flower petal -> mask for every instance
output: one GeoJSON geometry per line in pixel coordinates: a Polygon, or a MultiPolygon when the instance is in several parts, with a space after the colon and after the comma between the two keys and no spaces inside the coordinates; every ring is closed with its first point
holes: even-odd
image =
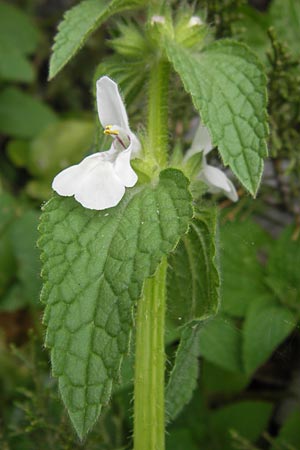
{"type": "Polygon", "coordinates": [[[96,153],[85,158],[82,162],[77,165],[72,166],[59,173],[54,179],[52,185],[53,189],[60,195],[65,196],[70,196],[75,195],[75,199],[81,203],[85,208],[100,210],[114,206],[120,201],[124,194],[125,190],[124,184],[115,172],[114,164],[118,154],[113,148],[108,151],[96,153]]]}
{"type": "MultiPolygon", "coordinates": [[[[52,183],[52,187],[59,195],[66,196],[70,196],[74,195],[76,190],[80,184],[83,177],[86,172],[92,169],[97,162],[98,161],[97,156],[101,153],[96,153],[82,160],[79,164],[71,166],[65,169],[56,175],[52,183]]],[[[103,152],[104,154],[109,152],[103,152]]]]}
{"type": "Polygon", "coordinates": [[[238,199],[239,198],[236,190],[234,185],[233,184],[229,178],[228,181],[228,182],[230,186],[230,191],[225,192],[226,196],[231,200],[234,202],[236,202],[238,199]]]}
{"type": "Polygon", "coordinates": [[[206,127],[200,123],[198,127],[192,143],[191,150],[195,153],[200,151],[204,151],[204,155],[205,155],[210,152],[213,148],[211,138],[207,127],[206,127]]]}
{"type": "Polygon", "coordinates": [[[115,125],[125,129],[130,133],[127,114],[125,107],[119,92],[117,84],[108,77],[104,76],[99,79],[96,84],[97,90],[97,104],[99,119],[104,129],[107,125],[115,125]]]}
{"type": "Polygon", "coordinates": [[[206,184],[212,188],[212,191],[216,192],[219,190],[223,191],[232,201],[237,201],[238,197],[237,193],[233,184],[227,176],[219,169],[209,165],[205,164],[200,174],[199,178],[203,180],[206,184]]]}
{"type": "Polygon", "coordinates": [[[136,174],[132,168],[130,164],[131,152],[131,144],[128,149],[125,151],[119,153],[115,161],[114,166],[115,173],[120,179],[123,184],[127,187],[131,187],[135,185],[138,179],[138,178],[136,174]]]}
{"type": "Polygon", "coordinates": [[[139,153],[141,149],[141,144],[140,142],[134,133],[131,132],[129,136],[130,136],[130,140],[131,142],[130,146],[131,152],[131,156],[130,154],[131,159],[134,159],[139,153]]]}
{"type": "Polygon", "coordinates": [[[116,174],[113,165],[110,161],[98,161],[98,163],[89,171],[85,173],[75,193],[75,199],[86,208],[90,209],[101,210],[116,206],[122,198],[125,192],[125,188],[122,182],[116,174]]]}
{"type": "Polygon", "coordinates": [[[192,144],[191,148],[187,151],[184,157],[184,161],[186,161],[195,154],[197,153],[204,152],[204,156],[212,150],[212,144],[210,136],[207,128],[204,126],[200,124],[197,129],[192,144]]]}

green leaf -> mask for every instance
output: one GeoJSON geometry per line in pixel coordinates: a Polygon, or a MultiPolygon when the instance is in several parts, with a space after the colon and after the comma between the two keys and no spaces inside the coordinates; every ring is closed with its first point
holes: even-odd
{"type": "Polygon", "coordinates": [[[267,52],[271,50],[270,40],[267,32],[270,27],[274,28],[276,36],[280,42],[286,44],[295,56],[299,56],[300,52],[298,43],[300,38],[300,2],[297,0],[272,0],[267,12],[260,12],[249,6],[243,6],[238,10],[237,19],[232,25],[235,38],[243,40],[248,45],[257,52],[262,61],[267,65],[269,62],[267,52]]]}
{"type": "Polygon", "coordinates": [[[194,446],[187,446],[192,440],[197,449],[207,449],[211,450],[211,443],[209,433],[209,412],[207,408],[206,400],[203,395],[203,391],[198,387],[195,392],[191,401],[184,411],[168,428],[166,436],[167,446],[167,450],[173,450],[174,448],[182,450],[184,448],[189,450],[194,448],[194,446]],[[180,430],[189,432],[181,435],[176,432],[180,430]],[[178,441],[176,447],[174,444],[177,436],[178,441]],[[178,439],[187,439],[187,441],[183,440],[178,439]]]}
{"type": "Polygon", "coordinates": [[[14,137],[23,138],[31,138],[35,136],[51,123],[57,120],[55,113],[48,107],[39,100],[34,98],[18,89],[14,88],[7,88],[0,92],[0,132],[14,137]]]}
{"type": "Polygon", "coordinates": [[[39,294],[41,289],[40,268],[40,264],[39,253],[36,244],[38,236],[37,228],[38,224],[38,211],[30,210],[25,212],[22,216],[15,221],[11,227],[10,232],[11,239],[17,266],[16,273],[22,287],[22,293],[28,303],[37,306],[39,303],[39,294]],[[25,235],[27,239],[23,239],[25,235]]]}
{"type": "Polygon", "coordinates": [[[83,120],[68,119],[66,120],[58,121],[48,126],[32,140],[29,144],[23,141],[12,141],[8,146],[7,150],[11,159],[16,164],[27,168],[28,172],[35,178],[29,180],[26,186],[26,193],[30,196],[42,200],[48,199],[51,195],[51,183],[55,175],[65,168],[78,163],[89,154],[93,144],[95,133],[95,126],[93,121],[83,120]]]}
{"type": "Polygon", "coordinates": [[[294,226],[288,226],[283,232],[272,247],[267,267],[267,283],[279,298],[283,304],[287,305],[299,312],[300,280],[300,273],[299,269],[300,265],[300,238],[295,232],[294,226]]]}
{"type": "Polygon", "coordinates": [[[215,441],[216,447],[225,450],[231,450],[234,448],[231,443],[230,431],[233,431],[243,437],[254,443],[266,428],[272,412],[272,404],[270,403],[259,401],[241,401],[221,408],[212,413],[211,418],[211,427],[215,441]]]}
{"type": "Polygon", "coordinates": [[[227,370],[234,372],[243,372],[241,356],[242,335],[240,329],[238,328],[233,320],[225,316],[218,316],[204,324],[200,331],[199,342],[201,355],[209,361],[227,370]]]}
{"type": "Polygon", "coordinates": [[[6,150],[6,151],[10,159],[16,167],[26,167],[28,164],[29,146],[29,142],[26,140],[12,140],[12,139],[7,143],[6,150]]]}
{"type": "Polygon", "coordinates": [[[299,0],[273,0],[270,7],[269,11],[270,21],[274,27],[279,38],[287,43],[295,54],[299,56],[300,52],[298,43],[300,39],[300,4],[299,0]]]}
{"type": "MultiPolygon", "coordinates": [[[[9,237],[9,229],[11,225],[15,219],[16,215],[15,210],[15,204],[14,199],[10,195],[0,191],[0,297],[2,297],[15,276],[15,261],[12,249],[11,241],[9,237]]],[[[1,303],[0,308],[2,309],[3,298],[1,298],[1,303]]]]}
{"type": "Polygon", "coordinates": [[[0,298],[1,300],[0,307],[2,310],[2,297],[6,290],[14,279],[15,275],[16,265],[15,259],[13,254],[11,241],[9,237],[9,232],[4,232],[6,233],[1,234],[0,239],[0,298]]]}
{"type": "Polygon", "coordinates": [[[219,304],[219,287],[220,281],[216,261],[216,246],[215,242],[216,236],[217,212],[216,208],[212,206],[207,208],[197,209],[188,233],[184,235],[176,249],[169,257],[168,261],[169,265],[167,277],[168,303],[168,317],[175,325],[189,324],[183,328],[179,345],[176,354],[174,365],[170,375],[166,393],[166,407],[169,420],[174,420],[182,409],[191,399],[196,385],[199,371],[198,364],[198,357],[200,353],[199,340],[199,324],[195,325],[195,321],[201,321],[212,315],[216,314],[219,304]]]}
{"type": "Polygon", "coordinates": [[[60,23],[53,48],[53,53],[50,60],[49,79],[52,79],[82,47],[92,32],[111,16],[117,13],[127,10],[139,7],[143,4],[142,0],[114,0],[110,1],[100,0],[85,0],[66,12],[63,21],[60,23]]]}
{"type": "Polygon", "coordinates": [[[274,445],[272,446],[271,450],[277,450],[281,449],[288,450],[296,450],[300,448],[300,435],[299,430],[300,416],[300,412],[299,407],[297,410],[291,413],[284,424],[280,430],[279,434],[274,441],[274,445]]]}
{"type": "Polygon", "coordinates": [[[241,373],[229,371],[209,362],[206,359],[201,366],[201,385],[203,386],[202,390],[209,395],[211,394],[215,395],[217,394],[221,395],[228,394],[235,394],[244,390],[250,382],[249,376],[241,373]]]}
{"type": "Polygon", "coordinates": [[[252,303],[248,309],[243,328],[243,359],[245,371],[249,373],[253,372],[268,359],[276,348],[292,331],[296,324],[296,319],[291,311],[280,304],[271,296],[263,298],[256,298],[252,303]]]}
{"type": "MultiPolygon", "coordinates": [[[[131,107],[131,103],[136,103],[137,98],[143,94],[143,87],[146,81],[145,65],[144,60],[138,61],[124,60],[122,65],[120,65],[119,55],[113,55],[112,57],[106,58],[96,68],[93,78],[93,85],[96,93],[96,81],[102,76],[106,75],[116,81],[126,101],[126,108],[131,107]],[[126,64],[126,71],[123,70],[123,64],[126,64]]],[[[139,107],[138,102],[133,106],[139,107]]]]}
{"type": "Polygon", "coordinates": [[[0,79],[4,80],[20,82],[30,82],[34,80],[34,72],[32,66],[23,54],[9,42],[7,42],[0,37],[0,79]]]}
{"type": "Polygon", "coordinates": [[[4,192],[0,192],[0,235],[2,235],[10,224],[15,218],[16,216],[15,207],[15,203],[14,198],[10,195],[4,192]]]}
{"type": "Polygon", "coordinates": [[[255,195],[259,186],[263,170],[263,158],[267,156],[266,137],[268,132],[266,106],[267,101],[266,88],[266,78],[261,65],[255,55],[245,45],[229,40],[222,40],[214,43],[206,48],[201,54],[195,55],[165,37],[162,41],[165,48],[168,58],[181,78],[185,88],[191,95],[195,106],[201,116],[202,121],[209,129],[213,143],[219,150],[225,165],[229,165],[238,178],[251,194],[255,195]]]}
{"type": "Polygon", "coordinates": [[[179,345],[176,353],[176,357],[174,365],[170,375],[166,390],[166,411],[167,419],[170,421],[174,420],[178,415],[186,404],[191,400],[193,393],[197,385],[197,380],[199,373],[199,363],[198,358],[200,353],[199,350],[199,329],[200,325],[194,326],[187,326],[183,329],[179,345]]]}
{"type": "Polygon", "coordinates": [[[272,24],[270,20],[269,14],[262,13],[250,6],[244,5],[239,8],[236,20],[232,24],[233,33],[235,38],[244,42],[253,50],[257,53],[260,58],[264,63],[268,62],[267,54],[266,53],[270,45],[270,41],[268,37],[267,30],[272,24]]]}
{"type": "Polygon", "coordinates": [[[1,41],[4,42],[18,50],[22,54],[30,54],[34,52],[38,44],[39,34],[37,29],[32,22],[30,17],[22,11],[11,4],[0,1],[0,19],[1,41]]]}
{"type": "Polygon", "coordinates": [[[169,266],[167,277],[168,293],[168,316],[179,326],[191,321],[204,319],[214,314],[218,311],[219,303],[219,287],[220,283],[218,270],[216,262],[216,242],[217,211],[215,207],[211,206],[196,210],[194,218],[190,226],[189,232],[181,240],[174,253],[170,255],[168,260],[169,266]]]}
{"type": "Polygon", "coordinates": [[[191,431],[187,428],[187,429],[182,428],[178,428],[172,430],[171,434],[167,434],[166,438],[167,440],[167,450],[181,450],[185,448],[189,450],[198,450],[199,448],[197,444],[194,441],[191,431]]]}
{"type": "Polygon", "coordinates": [[[162,257],[172,251],[181,236],[186,232],[192,212],[186,178],[178,170],[170,169],[162,172],[158,186],[146,185],[128,189],[123,199],[116,207],[103,211],[86,210],[72,198],[54,197],[45,205],[40,227],[42,235],[39,245],[42,250],[44,288],[42,292],[42,301],[46,303],[45,320],[47,326],[46,345],[52,349],[51,354],[53,372],[59,379],[59,387],[62,397],[79,436],[84,437],[99,415],[102,405],[108,403],[113,382],[118,378],[122,356],[127,352],[132,321],[132,308],[141,295],[144,280],[154,273],[162,257]]]}
{"type": "Polygon", "coordinates": [[[259,260],[270,241],[270,237],[261,227],[251,220],[246,220],[240,221],[238,220],[233,222],[227,222],[220,227],[220,252],[222,272],[222,311],[237,317],[244,317],[248,307],[255,298],[265,295],[268,290],[265,284],[264,275],[264,268],[259,260]]]}
{"type": "Polygon", "coordinates": [[[93,121],[69,119],[53,123],[40,133],[32,142],[30,146],[28,158],[28,169],[32,175],[45,179],[50,181],[58,172],[67,167],[80,161],[88,152],[91,149],[95,133],[95,126],[93,121]]]}
{"type": "Polygon", "coordinates": [[[25,307],[28,305],[28,301],[24,296],[22,285],[17,282],[13,284],[7,290],[4,295],[1,295],[0,304],[0,311],[11,312],[13,312],[17,310],[25,307]]]}

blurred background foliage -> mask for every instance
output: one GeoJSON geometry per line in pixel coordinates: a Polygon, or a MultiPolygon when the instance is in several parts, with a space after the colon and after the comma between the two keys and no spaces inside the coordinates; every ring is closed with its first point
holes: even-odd
{"type": "MultiPolygon", "coordinates": [[[[235,38],[249,45],[259,56],[268,76],[270,125],[269,149],[270,153],[258,199],[254,201],[240,188],[240,201],[234,205],[224,198],[218,197],[220,221],[219,243],[222,280],[222,307],[216,318],[203,324],[199,339],[200,375],[193,400],[168,427],[167,448],[171,450],[204,448],[208,450],[300,450],[300,341],[299,326],[300,304],[300,149],[300,90],[299,75],[300,53],[300,0],[204,0],[193,3],[194,9],[205,17],[210,27],[210,36],[235,38]]],[[[104,142],[99,133],[92,95],[94,79],[106,73],[119,82],[124,93],[133,122],[139,125],[144,105],[140,99],[145,74],[140,68],[147,58],[147,48],[142,52],[140,65],[131,61],[127,48],[122,67],[115,63],[112,49],[121,54],[126,44],[137,42],[145,31],[141,26],[143,18],[138,16],[132,27],[127,16],[113,20],[93,34],[84,50],[51,83],[47,82],[50,47],[57,25],[65,10],[77,2],[70,0],[15,0],[0,2],[0,130],[1,134],[0,177],[0,449],[7,450],[127,449],[131,448],[132,416],[132,366],[130,357],[125,361],[122,380],[114,395],[112,404],[104,413],[95,429],[82,445],[75,436],[57,393],[56,383],[49,374],[49,355],[44,351],[39,292],[41,287],[39,254],[36,247],[38,218],[41,203],[50,198],[53,175],[101,146],[104,142]]],[[[187,149],[192,137],[186,130],[193,129],[195,116],[188,98],[178,87],[178,80],[174,76],[171,94],[181,106],[172,110],[170,142],[178,138],[187,149]]],[[[178,343],[176,332],[169,330],[167,338],[170,361],[178,343]]],[[[191,6],[181,1],[173,1],[180,11],[191,6]]]]}

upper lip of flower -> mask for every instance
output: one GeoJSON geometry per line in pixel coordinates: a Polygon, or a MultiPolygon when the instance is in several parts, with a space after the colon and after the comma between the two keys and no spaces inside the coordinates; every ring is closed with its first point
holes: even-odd
{"type": "Polygon", "coordinates": [[[130,128],[129,125],[127,113],[116,83],[107,76],[103,76],[96,82],[96,89],[98,114],[100,122],[104,129],[104,133],[117,138],[115,144],[120,143],[121,147],[120,149],[125,150],[125,148],[130,151],[132,156],[136,156],[140,150],[140,142],[130,128]]]}
{"type": "Polygon", "coordinates": [[[125,192],[125,187],[131,187],[135,185],[137,181],[137,176],[131,167],[130,160],[133,154],[137,154],[140,148],[139,140],[131,130],[129,126],[128,119],[125,107],[119,92],[117,84],[107,76],[100,78],[97,82],[97,103],[99,119],[104,129],[104,133],[111,136],[113,140],[111,147],[108,151],[95,153],[83,159],[79,164],[69,167],[58,174],[54,179],[52,185],[53,189],[59,194],[65,196],[70,196],[74,195],[76,200],[80,202],[85,208],[100,210],[115,206],[119,203],[125,192]]]}

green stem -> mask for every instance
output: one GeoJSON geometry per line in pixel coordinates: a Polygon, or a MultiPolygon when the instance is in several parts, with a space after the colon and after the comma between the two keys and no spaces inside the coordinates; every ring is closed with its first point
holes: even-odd
{"type": "Polygon", "coordinates": [[[134,395],[134,450],[165,450],[165,422],[164,389],[165,356],[164,345],[165,311],[166,280],[167,261],[165,257],[159,267],[154,277],[145,281],[143,296],[138,305],[136,325],[136,345],[135,368],[134,395]]]}
{"type": "Polygon", "coordinates": [[[148,93],[149,98],[148,111],[148,139],[147,146],[151,155],[154,155],[157,162],[162,169],[167,165],[167,152],[168,130],[168,99],[169,77],[169,63],[163,60],[159,60],[153,64],[150,74],[148,93]]]}

